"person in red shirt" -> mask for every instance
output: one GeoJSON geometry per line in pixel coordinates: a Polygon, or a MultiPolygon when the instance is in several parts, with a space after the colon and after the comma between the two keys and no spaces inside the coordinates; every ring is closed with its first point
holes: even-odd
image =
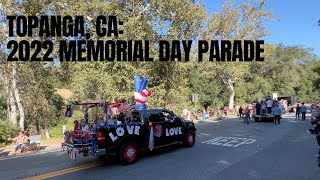
{"type": "Polygon", "coordinates": [[[74,121],[74,126],[73,137],[76,139],[80,138],[82,136],[78,133],[80,133],[80,128],[79,121],[77,120],[74,121]]]}
{"type": "Polygon", "coordinates": [[[224,107],[224,113],[227,118],[228,112],[228,107],[224,107]]]}

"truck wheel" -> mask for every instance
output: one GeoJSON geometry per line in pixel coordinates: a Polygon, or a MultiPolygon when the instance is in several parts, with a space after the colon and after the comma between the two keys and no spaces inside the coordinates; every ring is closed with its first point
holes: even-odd
{"type": "Polygon", "coordinates": [[[184,142],[185,146],[188,147],[193,147],[195,143],[195,133],[192,131],[188,131],[188,132],[185,137],[184,142]]]}
{"type": "Polygon", "coordinates": [[[137,144],[136,144],[132,142],[127,142],[129,143],[124,144],[121,149],[120,154],[120,163],[124,165],[129,165],[133,164],[137,161],[138,157],[138,148],[137,144]]]}

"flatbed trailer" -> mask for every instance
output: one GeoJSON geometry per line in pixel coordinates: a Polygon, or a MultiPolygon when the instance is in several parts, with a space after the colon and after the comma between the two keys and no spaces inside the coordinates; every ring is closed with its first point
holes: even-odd
{"type": "Polygon", "coordinates": [[[255,122],[274,122],[274,115],[255,115],[254,118],[255,122]]]}

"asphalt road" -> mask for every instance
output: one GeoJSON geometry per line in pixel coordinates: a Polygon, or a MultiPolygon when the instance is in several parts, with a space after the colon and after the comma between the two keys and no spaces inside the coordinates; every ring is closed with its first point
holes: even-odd
{"type": "Polygon", "coordinates": [[[105,160],[101,162],[99,158],[95,157],[78,157],[77,161],[69,160],[66,152],[55,152],[12,158],[7,157],[0,159],[0,179],[20,179],[24,178],[39,179],[49,178],[54,179],[111,179],[150,180],[148,179],[197,180],[249,180],[253,179],[270,180],[319,180],[320,176],[320,169],[317,165],[316,156],[319,148],[316,141],[315,137],[307,133],[307,129],[311,126],[309,118],[306,122],[296,121],[288,116],[283,119],[280,125],[274,125],[273,123],[253,122],[250,124],[244,124],[238,119],[227,119],[219,121],[201,122],[197,124],[197,134],[195,147],[190,148],[178,147],[174,147],[150,154],[143,157],[135,164],[130,166],[123,166],[112,160],[105,160]]]}

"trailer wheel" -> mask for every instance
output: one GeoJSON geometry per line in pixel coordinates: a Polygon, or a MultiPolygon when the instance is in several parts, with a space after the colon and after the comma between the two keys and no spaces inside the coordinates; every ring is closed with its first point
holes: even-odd
{"type": "Polygon", "coordinates": [[[127,142],[121,147],[120,156],[120,163],[124,165],[130,165],[135,163],[138,159],[138,147],[136,143],[131,142],[127,142]]]}

